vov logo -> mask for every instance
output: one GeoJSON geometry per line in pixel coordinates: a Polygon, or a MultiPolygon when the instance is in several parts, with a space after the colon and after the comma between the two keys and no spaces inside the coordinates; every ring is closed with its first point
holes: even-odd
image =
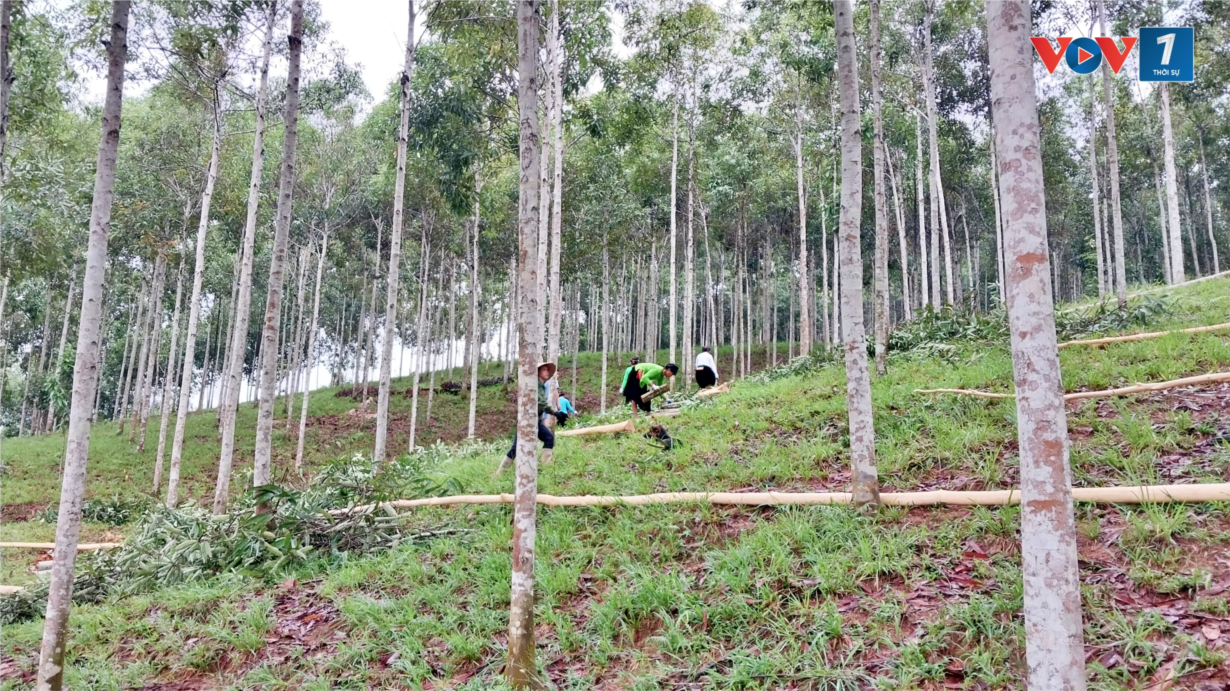
{"type": "Polygon", "coordinates": [[[1062,58],[1074,73],[1084,75],[1090,74],[1099,68],[1104,58],[1113,72],[1117,75],[1138,41],[1136,37],[1118,37],[1125,47],[1120,51],[1115,38],[1109,37],[1060,37],[1056,39],[1060,48],[1055,51],[1048,37],[1032,37],[1031,40],[1048,73],[1054,74],[1062,58]]]}
{"type": "Polygon", "coordinates": [[[1060,37],[1053,39],[1046,37],[1031,37],[1035,50],[1049,73],[1053,75],[1062,59],[1075,74],[1088,75],[1098,69],[1104,60],[1114,73],[1118,74],[1133,50],[1139,45],[1139,80],[1149,82],[1191,82],[1194,78],[1194,29],[1190,27],[1141,27],[1139,37],[1060,37]],[[1057,50],[1052,42],[1059,44],[1057,50]]]}

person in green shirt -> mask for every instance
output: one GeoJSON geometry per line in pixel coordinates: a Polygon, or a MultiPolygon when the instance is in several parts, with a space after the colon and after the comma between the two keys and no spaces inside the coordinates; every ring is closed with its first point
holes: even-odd
{"type": "MultiPolygon", "coordinates": [[[[554,443],[554,434],[543,424],[543,416],[547,413],[554,415],[558,419],[567,417],[551,406],[547,394],[547,385],[556,372],[556,364],[547,362],[539,363],[537,370],[539,381],[537,392],[538,440],[544,443],[543,452],[539,460],[541,464],[549,463],[552,459],[554,443]]],[[[505,458],[501,462],[495,474],[500,475],[506,466],[512,465],[516,458],[517,448],[517,436],[514,428],[513,443],[505,458]]]]}
{"type": "MultiPolygon", "coordinates": [[[[625,389],[634,389],[635,398],[630,400],[634,400],[633,413],[633,419],[638,418],[638,410],[648,413],[650,409],[650,401],[642,401],[642,396],[650,391],[650,387],[659,388],[667,385],[667,381],[678,373],[678,367],[673,362],[663,366],[652,363],[641,363],[634,366],[625,389]]],[[[628,393],[624,394],[628,399],[628,393]]]]}

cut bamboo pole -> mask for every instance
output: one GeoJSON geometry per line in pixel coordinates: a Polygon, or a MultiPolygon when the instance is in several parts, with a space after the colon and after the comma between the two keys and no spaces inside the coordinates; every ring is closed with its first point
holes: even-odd
{"type": "MultiPolygon", "coordinates": [[[[0,542],[0,548],[51,550],[55,548],[55,542],[0,542]]],[[[104,542],[102,543],[82,543],[78,545],[78,551],[87,551],[116,549],[122,547],[124,543],[114,542],[104,542]]]]}
{"type": "Polygon", "coordinates": [[[631,419],[623,422],[611,424],[566,430],[555,432],[556,436],[579,436],[601,434],[607,434],[625,432],[630,432],[634,430],[634,425],[631,419]]]}
{"type": "Polygon", "coordinates": [[[935,394],[946,393],[992,399],[1006,399],[1013,398],[1014,394],[987,392],[975,390],[942,388],[940,389],[916,389],[913,393],[920,394],[935,394]]]}
{"type": "MultiPolygon", "coordinates": [[[[1065,401],[1122,396],[1202,384],[1225,382],[1230,381],[1230,371],[1189,377],[1175,380],[1093,391],[1067,393],[1064,397],[1065,401]]],[[[988,392],[963,389],[916,389],[913,393],[924,394],[946,393],[992,399],[1013,399],[1014,394],[988,392]]]]}
{"type": "Polygon", "coordinates": [[[641,402],[648,402],[669,392],[671,388],[668,386],[661,387],[658,387],[651,390],[641,396],[641,402]]]}
{"type": "MultiPolygon", "coordinates": [[[[569,496],[537,494],[538,503],[545,506],[558,507],[630,505],[635,506],[677,503],[707,503],[715,505],[744,505],[749,506],[850,504],[852,494],[843,492],[823,493],[768,492],[750,493],[736,493],[674,492],[643,495],[617,496],[591,495],[569,496]]],[[[1073,496],[1076,501],[1095,503],[1121,503],[1126,504],[1184,502],[1230,501],[1230,483],[1093,488],[1073,488],[1073,496]]],[[[1020,500],[1020,490],[1015,489],[980,491],[959,491],[941,490],[918,492],[884,493],[880,495],[882,504],[900,506],[932,506],[936,505],[969,506],[1016,505],[1020,500]]],[[[513,494],[463,495],[394,501],[379,506],[400,509],[434,506],[489,504],[512,504],[513,494]]],[[[329,511],[335,515],[372,511],[376,505],[365,505],[352,508],[329,511]]]]}
{"type": "Polygon", "coordinates": [[[706,398],[729,392],[729,383],[724,383],[718,386],[707,388],[700,391],[695,395],[699,398],[706,398]]]}
{"type": "Polygon", "coordinates": [[[26,589],[20,586],[0,585],[0,595],[14,595],[22,592],[26,589]]]}
{"type": "Polygon", "coordinates": [[[671,417],[675,417],[681,414],[681,409],[677,408],[664,408],[650,414],[650,418],[671,417]]]}
{"type": "Polygon", "coordinates": [[[1142,333],[1123,336],[1069,341],[1058,344],[1060,349],[1072,346],[1083,345],[1097,346],[1111,343],[1139,341],[1164,337],[1173,334],[1183,334],[1202,333],[1221,330],[1230,329],[1230,322],[1219,324],[1172,331],[1142,333]]]}

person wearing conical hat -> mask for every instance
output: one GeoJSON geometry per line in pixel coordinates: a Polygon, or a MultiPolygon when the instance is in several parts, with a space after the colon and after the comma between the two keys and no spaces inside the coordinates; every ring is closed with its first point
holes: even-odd
{"type": "MultiPolygon", "coordinates": [[[[556,373],[556,364],[548,362],[538,363],[537,370],[539,383],[537,393],[538,440],[544,443],[543,453],[540,459],[540,463],[549,463],[552,459],[554,443],[554,434],[542,422],[544,414],[549,413],[559,419],[563,414],[550,405],[547,390],[548,383],[556,373]]],[[[495,474],[500,475],[505,467],[512,464],[516,460],[517,442],[516,430],[514,432],[512,445],[506,456],[501,462],[495,474]]]]}

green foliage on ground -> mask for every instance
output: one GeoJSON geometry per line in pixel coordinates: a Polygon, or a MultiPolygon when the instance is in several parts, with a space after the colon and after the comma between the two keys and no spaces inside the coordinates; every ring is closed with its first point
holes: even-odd
{"type": "MultiPolygon", "coordinates": [[[[931,686],[1018,689],[1024,676],[1018,510],[1012,507],[885,509],[868,517],[844,507],[726,508],[697,505],[539,509],[536,572],[539,661],[544,675],[558,688],[917,688],[931,686]]],[[[75,688],[118,689],[175,679],[231,688],[490,688],[499,684],[509,591],[510,507],[497,505],[413,510],[398,521],[407,534],[443,533],[372,550],[317,551],[250,574],[238,569],[75,608],[68,680],[75,688]]],[[[1091,688],[1132,689],[1171,674],[1195,684],[1230,679],[1225,643],[1208,637],[1214,623],[1230,634],[1222,587],[1230,583],[1230,505],[1077,506],[1091,688]]],[[[818,358],[798,371],[735,384],[731,393],[663,421],[683,446],[669,453],[648,447],[639,434],[559,439],[553,462],[540,468],[539,491],[555,494],[626,494],[681,490],[845,490],[847,480],[843,370],[838,363],[818,358]]],[[[942,359],[905,351],[891,356],[889,374],[873,383],[880,476],[883,490],[1007,488],[1016,485],[1015,408],[1011,401],[919,396],[920,386],[1011,390],[1011,361],[1004,342],[954,339],[942,359]]],[[[1230,399],[1223,389],[1199,389],[1070,404],[1071,460],[1077,486],[1226,481],[1230,468],[1230,399]]],[[[1094,389],[1230,369],[1230,335],[1224,331],[1061,351],[1066,390],[1094,389]]],[[[504,449],[496,442],[423,451],[417,492],[451,483],[469,493],[510,492],[512,476],[490,476],[504,449]]],[[[1140,328],[1167,329],[1226,321],[1223,280],[1182,289],[1140,328]]],[[[34,668],[41,621],[5,626],[3,650],[22,669],[34,668]]],[[[321,473],[312,486],[345,486],[321,473]]]]}

